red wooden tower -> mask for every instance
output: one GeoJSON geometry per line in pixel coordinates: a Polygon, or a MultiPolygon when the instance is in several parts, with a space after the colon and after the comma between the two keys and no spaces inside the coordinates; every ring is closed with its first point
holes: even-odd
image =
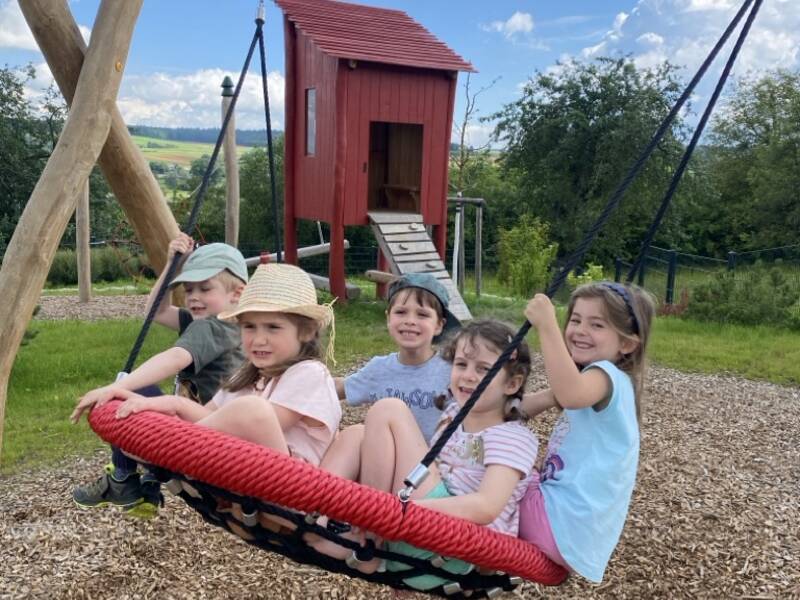
{"type": "Polygon", "coordinates": [[[473,67],[404,12],[330,0],[275,0],[284,13],[286,70],[285,125],[285,227],[286,261],[297,263],[297,219],[319,220],[330,224],[329,278],[333,295],[345,299],[344,254],[344,225],[368,225],[368,213],[396,211],[421,215],[422,224],[433,226],[433,243],[441,259],[446,250],[448,157],[458,71],[474,71],[473,67]]]}

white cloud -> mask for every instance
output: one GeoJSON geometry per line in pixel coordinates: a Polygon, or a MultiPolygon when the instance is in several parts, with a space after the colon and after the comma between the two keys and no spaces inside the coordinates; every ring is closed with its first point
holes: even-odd
{"type": "Polygon", "coordinates": [[[90,42],[91,34],[91,30],[90,28],[83,25],[78,25],[79,30],[83,38],[88,47],[88,45],[90,42]]]}
{"type": "Polygon", "coordinates": [[[502,33],[506,38],[510,39],[520,34],[528,34],[533,30],[534,26],[533,18],[531,14],[517,11],[507,21],[494,21],[487,25],[483,26],[483,30],[502,33]]]}
{"type": "Polygon", "coordinates": [[[712,11],[725,11],[737,4],[732,0],[684,0],[682,9],[687,12],[712,11]]]}
{"type": "Polygon", "coordinates": [[[652,32],[648,32],[641,35],[636,39],[637,43],[642,45],[653,46],[661,46],[664,42],[664,37],[652,32]]]}
{"type": "Polygon", "coordinates": [[[623,12],[619,12],[615,17],[611,33],[617,35],[621,33],[622,28],[628,19],[629,15],[623,12]]]}
{"type": "Polygon", "coordinates": [[[38,51],[38,46],[19,8],[18,3],[12,0],[0,0],[0,48],[4,47],[8,48],[38,51]]]}
{"type": "MultiPolygon", "coordinates": [[[[695,72],[741,6],[739,0],[639,0],[629,14],[621,13],[616,16],[612,25],[600,42],[583,49],[579,54],[585,58],[632,54],[637,66],[653,66],[667,59],[673,64],[685,68],[687,73],[695,72]]],[[[736,63],[734,76],[780,68],[797,68],[800,63],[800,2],[793,0],[773,0],[762,5],[736,63]]],[[[718,57],[709,77],[718,76],[744,20],[718,57]]]]}
{"type": "MultiPolygon", "coordinates": [[[[203,69],[192,73],[176,76],[160,73],[149,75],[132,75],[124,78],[119,96],[118,105],[126,123],[130,124],[172,127],[188,127],[215,128],[221,125],[221,83],[225,76],[237,77],[220,69],[203,69]]],[[[264,107],[261,77],[250,72],[245,80],[236,106],[236,127],[242,129],[261,129],[265,127],[264,107]]],[[[272,127],[276,129],[283,129],[284,117],[284,96],[285,80],[281,73],[272,70],[267,77],[272,127]]]]}

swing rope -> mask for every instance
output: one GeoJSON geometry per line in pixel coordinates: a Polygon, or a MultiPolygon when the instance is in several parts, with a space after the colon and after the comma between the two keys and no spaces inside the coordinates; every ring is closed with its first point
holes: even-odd
{"type": "MultiPolygon", "coordinates": [[[[195,199],[186,223],[182,231],[188,235],[192,234],[196,226],[215,165],[252,59],[257,41],[261,51],[261,65],[267,129],[267,137],[274,221],[279,263],[281,259],[280,235],[278,223],[277,200],[275,185],[274,160],[266,78],[266,68],[263,38],[263,0],[261,0],[256,23],[256,28],[248,50],[246,58],[229,105],[226,111],[220,131],[200,185],[196,192],[195,199]]],[[[176,253],[167,268],[166,273],[130,352],[122,372],[125,374],[130,373],[140,352],[155,316],[169,288],[169,284],[174,277],[182,257],[182,253],[176,253]]]]}
{"type": "Polygon", "coordinates": [[[687,165],[702,134],[730,73],[735,61],[763,0],[756,0],[735,44],[690,142],[674,174],[654,220],[647,231],[640,249],[626,277],[626,282],[631,284],[637,272],[643,267],[649,249],[658,228],[677,189],[687,165]]]}
{"type": "Polygon", "coordinates": [[[259,48],[263,95],[264,100],[268,154],[269,178],[273,202],[272,204],[277,262],[282,262],[282,251],[277,202],[275,167],[268,88],[265,46],[263,32],[263,26],[265,22],[264,15],[265,10],[263,0],[259,0],[259,4],[256,21],[258,42],[259,48]]]}
{"type": "MultiPolygon", "coordinates": [[[[620,202],[624,194],[674,120],[698,83],[743,16],[753,0],[746,0],[741,7],[684,91],[657,130],[653,137],[610,198],[603,210],[574,252],[569,257],[547,288],[545,293],[551,299],[562,285],[571,271],[578,265],[599,231],[605,224],[620,202]]],[[[417,488],[427,476],[429,468],[442,449],[496,375],[506,363],[530,330],[531,324],[526,321],[518,331],[473,392],[471,396],[429,450],[421,461],[404,480],[405,488],[399,492],[402,500],[408,500],[413,490],[417,488]]],[[[757,0],[755,7],[741,35],[732,58],[737,54],[761,1],[757,0]]],[[[652,237],[663,213],[654,222],[652,237]]],[[[672,199],[670,194],[666,204],[672,199]]]]}

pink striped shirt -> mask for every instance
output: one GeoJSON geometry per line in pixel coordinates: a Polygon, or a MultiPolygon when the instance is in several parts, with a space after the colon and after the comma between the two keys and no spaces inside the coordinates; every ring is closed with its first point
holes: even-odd
{"type": "MultiPolygon", "coordinates": [[[[496,425],[474,433],[465,432],[462,425],[454,432],[437,459],[437,466],[448,491],[455,496],[476,492],[479,488],[487,467],[494,464],[507,466],[519,471],[520,479],[502,512],[488,527],[502,533],[517,536],[519,524],[519,505],[531,480],[538,447],[538,440],[534,433],[519,422],[513,421],[496,425]]],[[[450,423],[460,408],[456,402],[451,401],[445,408],[436,433],[431,441],[432,445],[437,440],[443,428],[450,423]]]]}

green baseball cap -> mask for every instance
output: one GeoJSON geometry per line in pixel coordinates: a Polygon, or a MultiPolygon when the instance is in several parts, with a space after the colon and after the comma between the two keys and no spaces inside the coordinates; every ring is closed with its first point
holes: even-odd
{"type": "Polygon", "coordinates": [[[443,317],[445,321],[441,334],[435,337],[433,341],[438,343],[442,339],[450,332],[461,327],[460,321],[448,310],[449,300],[449,294],[447,290],[435,277],[428,273],[410,273],[402,276],[391,283],[388,292],[387,300],[390,300],[395,294],[404,289],[411,288],[418,288],[423,289],[430,293],[439,300],[443,310],[443,317]]]}
{"type": "Polygon", "coordinates": [[[226,269],[246,284],[248,280],[248,273],[245,259],[239,250],[225,243],[213,243],[201,246],[192,252],[184,264],[181,273],[171,281],[170,287],[180,283],[205,281],[215,276],[226,269]]]}

